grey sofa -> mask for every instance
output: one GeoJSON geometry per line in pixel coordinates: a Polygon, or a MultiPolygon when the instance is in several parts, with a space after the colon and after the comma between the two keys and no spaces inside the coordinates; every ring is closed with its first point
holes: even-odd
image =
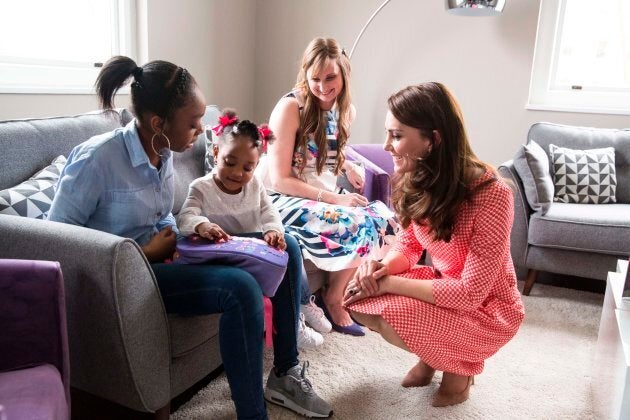
{"type": "MultiPolygon", "coordinates": [[[[64,272],[72,387],[139,411],[168,416],[170,400],[216,369],[221,365],[218,340],[218,315],[185,318],[166,314],[154,276],[141,250],[134,241],[91,229],[25,217],[0,215],[0,258],[59,261],[64,272]]],[[[59,155],[67,155],[74,146],[94,135],[120,127],[132,118],[128,111],[95,113],[67,117],[8,121],[0,122],[0,141],[3,151],[0,155],[0,191],[12,187],[29,178],[59,155]]],[[[181,208],[190,181],[204,174],[205,138],[202,134],[192,150],[175,155],[176,189],[174,214],[181,208]]],[[[216,121],[219,110],[211,105],[204,116],[205,125],[216,121]]]]}
{"type": "Polygon", "coordinates": [[[627,259],[630,254],[630,130],[620,130],[570,126],[547,123],[536,123],[529,129],[527,145],[534,141],[548,154],[550,144],[567,148],[584,150],[610,147],[614,148],[617,183],[616,194],[617,203],[611,204],[579,204],[555,202],[538,203],[536,194],[542,194],[543,183],[551,181],[541,178],[553,176],[553,168],[550,161],[546,161],[548,174],[526,175],[532,168],[531,162],[521,149],[514,159],[499,166],[499,174],[511,180],[515,196],[514,222],[511,234],[511,253],[515,266],[527,270],[527,276],[523,292],[527,296],[536,280],[537,272],[542,271],[595,279],[605,280],[608,271],[615,271],[617,259],[627,259]]]}

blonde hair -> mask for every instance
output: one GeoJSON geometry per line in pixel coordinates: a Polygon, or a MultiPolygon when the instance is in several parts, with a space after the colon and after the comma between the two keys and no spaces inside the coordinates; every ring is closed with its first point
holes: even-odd
{"type": "Polygon", "coordinates": [[[304,52],[295,87],[304,99],[304,106],[300,115],[300,124],[296,139],[296,149],[306,149],[308,137],[311,133],[319,151],[316,162],[317,173],[321,174],[326,161],[328,148],[326,137],[326,117],[321,111],[318,100],[309,89],[307,71],[312,68],[317,71],[324,67],[327,60],[334,61],[339,67],[343,82],[343,86],[336,99],[337,107],[339,113],[336,164],[333,173],[338,174],[345,160],[344,148],[348,139],[351,116],[351,105],[350,82],[351,69],[350,62],[344,51],[336,40],[331,38],[315,38],[308,45],[304,52]]]}

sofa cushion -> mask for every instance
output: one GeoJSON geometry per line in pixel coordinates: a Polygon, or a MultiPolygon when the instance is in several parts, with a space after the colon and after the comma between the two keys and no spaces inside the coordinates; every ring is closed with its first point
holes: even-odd
{"type": "Polygon", "coordinates": [[[220,314],[207,315],[201,316],[182,316],[173,314],[169,314],[168,319],[170,329],[171,345],[171,353],[173,358],[183,356],[193,351],[217,335],[219,330],[219,326],[220,314]]]}
{"type": "Polygon", "coordinates": [[[96,113],[89,113],[76,116],[6,121],[0,122],[0,144],[2,144],[2,169],[0,173],[0,189],[9,188],[18,184],[28,178],[34,173],[47,165],[56,157],[60,155],[68,155],[73,148],[80,143],[87,140],[95,135],[105,133],[121,126],[120,114],[115,111],[104,111],[96,113]]]}
{"type": "Polygon", "coordinates": [[[61,172],[66,163],[66,158],[61,155],[54,159],[50,165],[38,172],[26,181],[14,187],[6,189],[0,191],[0,214],[15,215],[40,219],[44,219],[50,207],[59,178],[61,172]]]}
{"type": "Polygon", "coordinates": [[[533,124],[529,130],[527,138],[536,141],[544,150],[548,150],[551,143],[558,146],[581,150],[611,147],[615,149],[615,161],[617,181],[616,199],[618,203],[630,203],[630,129],[610,129],[586,127],[580,127],[543,122],[533,124]]]}
{"type": "Polygon", "coordinates": [[[68,419],[69,414],[68,403],[66,399],[65,389],[59,372],[55,367],[49,364],[5,372],[0,372],[0,402],[5,408],[5,415],[7,419],[52,419],[57,420],[68,419]]]}
{"type": "Polygon", "coordinates": [[[528,244],[536,246],[617,255],[627,257],[630,253],[630,204],[619,204],[593,205],[566,203],[554,203],[549,209],[546,215],[535,213],[531,216],[528,237],[528,244]]]}
{"type": "MultiPolygon", "coordinates": [[[[206,139],[205,132],[199,135],[192,148],[182,153],[174,153],[174,163],[175,175],[174,179],[175,187],[175,193],[173,210],[173,214],[177,215],[187,196],[189,186],[194,179],[204,176],[205,174],[206,139]]],[[[205,126],[216,122],[219,114],[219,110],[217,106],[213,105],[206,106],[206,111],[202,119],[202,125],[205,126]]]]}
{"type": "Polygon", "coordinates": [[[616,203],[616,188],[617,184],[615,166],[615,150],[611,147],[587,150],[577,150],[560,147],[550,144],[550,154],[553,167],[555,191],[554,201],[566,203],[599,204],[616,203]]]}
{"type": "Polygon", "coordinates": [[[513,160],[514,167],[522,181],[526,197],[530,207],[536,211],[541,211],[544,215],[553,201],[554,191],[554,185],[550,171],[548,154],[535,141],[531,140],[525,145],[521,146],[518,151],[513,160]]]}

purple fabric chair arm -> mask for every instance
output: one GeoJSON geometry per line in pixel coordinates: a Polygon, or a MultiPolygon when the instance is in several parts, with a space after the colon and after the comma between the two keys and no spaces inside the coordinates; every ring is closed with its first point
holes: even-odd
{"type": "Polygon", "coordinates": [[[393,162],[391,156],[385,151],[380,144],[353,144],[346,148],[346,156],[349,160],[362,164],[365,168],[365,183],[364,194],[370,201],[379,200],[389,206],[390,202],[391,189],[390,176],[393,172],[393,162]]]}
{"type": "Polygon", "coordinates": [[[64,286],[59,262],[6,259],[0,259],[0,354],[0,371],[19,369],[49,363],[58,369],[65,387],[66,401],[70,406],[70,376],[64,286]]]}

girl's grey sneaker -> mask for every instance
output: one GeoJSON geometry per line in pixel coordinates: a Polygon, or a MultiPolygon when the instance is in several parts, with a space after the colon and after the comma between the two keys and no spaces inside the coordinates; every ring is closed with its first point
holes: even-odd
{"type": "Polygon", "coordinates": [[[275,369],[272,368],[269,374],[264,393],[264,397],[268,402],[288,408],[306,417],[313,418],[327,418],[331,416],[333,412],[331,406],[317,395],[313,389],[311,383],[305,376],[306,370],[308,366],[308,362],[304,362],[301,368],[297,365],[288,370],[286,374],[282,376],[276,376],[275,369]]]}

